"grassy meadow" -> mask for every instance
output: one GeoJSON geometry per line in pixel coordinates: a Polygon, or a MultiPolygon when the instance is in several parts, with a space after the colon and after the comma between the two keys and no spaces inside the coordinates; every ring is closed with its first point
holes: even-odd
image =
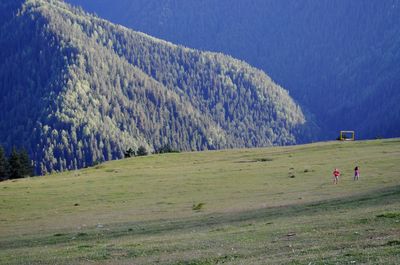
{"type": "Polygon", "coordinates": [[[319,143],[299,146],[154,155],[104,163],[92,168],[40,177],[0,182],[0,264],[224,264],[400,264],[400,139],[386,140],[319,143]],[[332,185],[332,171],[336,166],[343,173],[338,185],[332,185]],[[353,168],[360,165],[361,176],[359,181],[353,181],[353,168]]]}

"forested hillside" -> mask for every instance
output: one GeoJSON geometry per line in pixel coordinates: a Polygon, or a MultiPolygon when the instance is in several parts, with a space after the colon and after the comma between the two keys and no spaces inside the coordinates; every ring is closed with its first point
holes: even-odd
{"type": "Polygon", "coordinates": [[[28,149],[35,162],[36,172],[43,174],[57,170],[73,169],[88,166],[100,161],[121,158],[128,148],[138,149],[140,145],[151,151],[167,145],[177,150],[196,150],[239,147],[282,145],[297,143],[304,128],[305,119],[298,105],[294,103],[287,92],[276,84],[263,72],[254,68],[243,62],[221,54],[199,51],[171,44],[105,21],[59,1],[31,0],[24,1],[2,0],[0,10],[0,142],[8,151],[14,146],[28,149]]]}
{"type": "Polygon", "coordinates": [[[283,85],[300,104],[315,116],[318,124],[321,128],[320,138],[334,138],[340,129],[355,129],[358,137],[368,138],[400,136],[400,38],[400,0],[375,1],[355,0],[252,0],[218,0],[170,0],[166,1],[150,0],[123,0],[115,1],[67,0],[73,3],[82,4],[85,8],[113,21],[170,41],[201,49],[220,51],[245,60],[269,73],[274,80],[283,85]]]}

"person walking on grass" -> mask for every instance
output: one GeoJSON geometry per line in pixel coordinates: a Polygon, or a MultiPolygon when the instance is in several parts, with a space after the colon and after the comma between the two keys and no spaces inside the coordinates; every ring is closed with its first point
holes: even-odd
{"type": "Polygon", "coordinates": [[[338,184],[339,176],[340,176],[340,172],[336,167],[333,172],[333,184],[338,184]]]}
{"type": "Polygon", "coordinates": [[[353,179],[354,181],[359,180],[360,172],[359,168],[357,165],[354,169],[354,178],[353,179]]]}

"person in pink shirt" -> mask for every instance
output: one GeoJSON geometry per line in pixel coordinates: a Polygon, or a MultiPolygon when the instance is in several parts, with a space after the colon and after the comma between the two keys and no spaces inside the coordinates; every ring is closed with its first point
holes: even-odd
{"type": "Polygon", "coordinates": [[[339,176],[340,176],[340,172],[336,167],[335,170],[333,172],[333,184],[338,184],[339,176]]]}
{"type": "Polygon", "coordinates": [[[357,165],[354,170],[354,178],[353,179],[354,181],[359,180],[360,172],[359,168],[357,165]]]}

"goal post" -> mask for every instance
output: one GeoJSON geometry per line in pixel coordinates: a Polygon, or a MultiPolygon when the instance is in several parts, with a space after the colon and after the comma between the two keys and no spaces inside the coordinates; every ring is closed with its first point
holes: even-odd
{"type": "Polygon", "coordinates": [[[339,139],[342,141],[354,141],[355,139],[355,132],[353,131],[340,131],[340,135],[339,139]]]}

